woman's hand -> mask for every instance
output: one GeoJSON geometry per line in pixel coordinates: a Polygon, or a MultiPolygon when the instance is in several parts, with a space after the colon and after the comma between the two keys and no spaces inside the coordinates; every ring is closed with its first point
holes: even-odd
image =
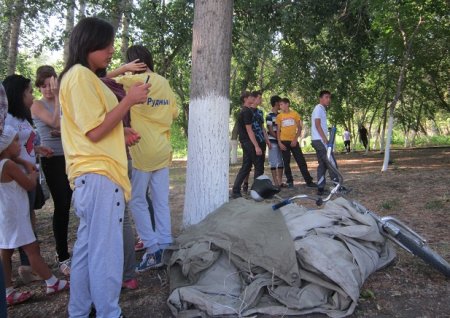
{"type": "Polygon", "coordinates": [[[35,152],[36,152],[40,155],[44,157],[49,158],[53,156],[54,151],[50,147],[42,146],[35,146],[35,152]]]}
{"type": "Polygon", "coordinates": [[[140,136],[138,132],[137,132],[133,129],[129,127],[124,127],[124,132],[126,145],[128,146],[132,146],[138,143],[141,137],[140,136]]]}
{"type": "Polygon", "coordinates": [[[138,83],[132,86],[131,86],[125,98],[123,99],[128,99],[131,105],[146,103],[147,101],[149,89],[151,85],[147,84],[138,83]]]}
{"type": "Polygon", "coordinates": [[[141,60],[137,59],[124,65],[125,72],[142,72],[147,70],[147,66],[145,63],[141,62],[138,62],[141,60]]]}
{"type": "Polygon", "coordinates": [[[59,93],[59,88],[58,81],[56,77],[52,76],[51,78],[50,76],[50,88],[54,96],[57,97],[59,93]]]}

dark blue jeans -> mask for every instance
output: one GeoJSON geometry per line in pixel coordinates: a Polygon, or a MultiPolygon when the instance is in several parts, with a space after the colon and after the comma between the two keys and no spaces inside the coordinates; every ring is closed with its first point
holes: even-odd
{"type": "Polygon", "coordinates": [[[0,318],[6,318],[7,316],[7,311],[6,298],[5,287],[4,276],[2,264],[0,261],[0,318]]]}
{"type": "Polygon", "coordinates": [[[237,175],[234,184],[233,189],[233,193],[240,193],[242,184],[247,175],[250,173],[252,165],[254,166],[254,177],[255,179],[264,173],[264,166],[266,145],[264,142],[259,144],[262,151],[262,155],[258,156],[255,151],[255,147],[251,141],[246,141],[241,143],[242,148],[243,152],[243,159],[242,166],[237,175]]]}

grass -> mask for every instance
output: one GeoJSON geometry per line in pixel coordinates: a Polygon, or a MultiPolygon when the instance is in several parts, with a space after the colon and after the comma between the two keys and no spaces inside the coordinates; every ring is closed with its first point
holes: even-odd
{"type": "Polygon", "coordinates": [[[398,207],[399,203],[397,199],[390,199],[383,201],[380,206],[381,209],[386,210],[391,210],[397,207],[398,207]]]}
{"type": "Polygon", "coordinates": [[[440,200],[432,200],[425,203],[425,208],[429,210],[438,210],[443,208],[444,207],[444,203],[440,200]]]}
{"type": "MultiPolygon", "coordinates": [[[[187,157],[187,139],[178,125],[174,124],[171,131],[171,142],[173,149],[173,158],[178,159],[182,159],[187,157]]],[[[441,135],[439,136],[418,136],[415,140],[415,147],[450,146],[450,136],[441,135]]],[[[404,136],[398,132],[394,132],[392,143],[392,147],[401,149],[404,145],[404,136]]],[[[314,153],[315,151],[311,145],[311,140],[308,136],[303,144],[302,151],[305,153],[314,153]]],[[[345,150],[344,144],[341,136],[337,136],[336,141],[335,148],[337,152],[344,152],[345,150]]],[[[363,151],[364,149],[361,143],[358,141],[355,145],[351,145],[353,151],[363,151]]],[[[242,152],[239,146],[238,151],[238,156],[242,156],[242,152]]],[[[373,141],[368,142],[372,148],[373,141]]]]}

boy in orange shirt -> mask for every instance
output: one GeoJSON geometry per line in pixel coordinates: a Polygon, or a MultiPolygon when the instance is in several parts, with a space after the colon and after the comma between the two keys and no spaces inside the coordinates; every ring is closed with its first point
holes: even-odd
{"type": "Polygon", "coordinates": [[[276,123],[278,126],[277,134],[278,144],[282,154],[287,182],[289,189],[294,187],[292,172],[290,166],[291,152],[306,183],[306,187],[317,187],[312,178],[308,170],[306,161],[297,140],[301,134],[302,126],[301,117],[296,111],[290,110],[290,100],[284,97],[280,102],[280,113],[276,119],[276,123]]]}

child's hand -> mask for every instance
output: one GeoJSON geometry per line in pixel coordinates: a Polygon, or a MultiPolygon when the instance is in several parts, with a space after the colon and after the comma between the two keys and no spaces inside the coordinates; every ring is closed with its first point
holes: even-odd
{"type": "Polygon", "coordinates": [[[285,151],[288,149],[286,147],[283,143],[279,142],[279,147],[281,151],[285,151]]]}
{"type": "Polygon", "coordinates": [[[141,137],[140,136],[138,132],[137,132],[133,129],[129,127],[124,127],[125,141],[127,146],[132,146],[138,143],[141,137]]]}
{"type": "Polygon", "coordinates": [[[40,155],[48,158],[53,156],[54,151],[50,147],[42,146],[37,146],[36,148],[35,146],[36,153],[37,151],[40,155]]]}
{"type": "Polygon", "coordinates": [[[33,171],[37,171],[37,169],[36,165],[28,161],[24,160],[23,161],[19,163],[24,167],[27,173],[31,173],[33,171]]]}
{"type": "Polygon", "coordinates": [[[132,86],[131,86],[126,96],[130,101],[132,105],[146,103],[149,90],[151,84],[146,84],[138,83],[132,86]]]}
{"type": "Polygon", "coordinates": [[[33,170],[33,171],[29,173],[29,176],[31,180],[37,180],[37,179],[39,175],[39,174],[38,170],[33,170]]]}
{"type": "Polygon", "coordinates": [[[147,70],[147,66],[145,63],[141,62],[138,62],[141,60],[137,59],[124,65],[126,72],[140,72],[145,71],[147,70]]]}

